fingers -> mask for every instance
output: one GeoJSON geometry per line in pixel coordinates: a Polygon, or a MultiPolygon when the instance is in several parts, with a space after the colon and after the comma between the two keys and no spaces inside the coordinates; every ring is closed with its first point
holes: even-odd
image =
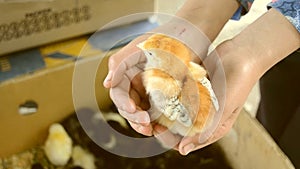
{"type": "Polygon", "coordinates": [[[134,122],[138,124],[143,124],[147,125],[150,124],[150,120],[151,122],[149,115],[146,111],[137,111],[134,113],[129,113],[120,109],[118,109],[118,110],[120,114],[121,115],[128,120],[132,122],[134,122]]]}
{"type": "MultiPolygon", "coordinates": [[[[132,88],[131,88],[129,93],[130,97],[132,100],[136,105],[140,105],[142,100],[142,99],[139,94],[139,92],[132,88]]],[[[145,108],[144,110],[146,110],[145,108]]]]}
{"type": "MultiPolygon", "coordinates": [[[[110,96],[113,101],[118,109],[121,115],[127,119],[133,122],[140,123],[146,123],[146,124],[150,123],[150,118],[147,112],[141,110],[146,110],[146,108],[150,105],[147,105],[148,103],[143,96],[147,95],[141,91],[138,92],[137,89],[131,87],[131,83],[130,79],[126,76],[124,76],[122,81],[116,86],[110,90],[110,96]],[[138,105],[139,107],[136,106],[138,105]]],[[[137,87],[140,90],[144,90],[142,86],[141,81],[137,82],[134,83],[140,83],[140,87],[135,86],[133,87],[137,87]]],[[[135,81],[139,80],[139,78],[132,80],[135,81]]]]}
{"type": "Polygon", "coordinates": [[[110,67],[111,69],[108,74],[103,84],[107,87],[111,87],[110,96],[113,101],[118,109],[119,113],[130,122],[130,125],[137,131],[142,134],[147,135],[152,135],[152,128],[150,125],[150,118],[147,112],[141,110],[137,110],[137,105],[141,105],[142,99],[146,94],[145,94],[141,79],[137,75],[143,70],[143,65],[146,61],[141,52],[136,52],[126,58],[116,66],[118,61],[114,56],[110,61],[110,67]]]}
{"type": "Polygon", "coordinates": [[[109,71],[103,82],[103,86],[106,88],[110,88],[111,86],[111,82],[113,74],[113,71],[109,71]]]}
{"type": "Polygon", "coordinates": [[[172,148],[176,150],[178,150],[178,145],[180,142],[182,138],[181,136],[174,134],[165,127],[164,127],[160,125],[155,125],[153,131],[154,136],[161,142],[164,147],[168,148],[172,148]]]}
{"type": "Polygon", "coordinates": [[[109,59],[108,65],[109,69],[108,75],[106,77],[103,83],[103,84],[106,88],[110,88],[115,86],[117,84],[122,80],[123,76],[126,72],[127,71],[140,62],[140,60],[143,61],[141,58],[142,58],[142,54],[140,51],[136,51],[132,53],[125,58],[120,58],[120,56],[125,57],[121,55],[123,55],[124,54],[119,52],[114,55],[112,55],[109,59]]]}
{"type": "Polygon", "coordinates": [[[185,155],[186,155],[193,151],[197,148],[201,148],[198,146],[200,145],[198,139],[199,141],[198,137],[199,139],[199,134],[196,135],[192,137],[184,137],[178,146],[178,150],[180,154],[185,155]]]}
{"type": "Polygon", "coordinates": [[[152,130],[152,125],[150,124],[144,125],[146,124],[142,125],[144,124],[135,123],[131,121],[128,121],[132,128],[139,133],[147,136],[152,136],[153,128],[152,130]]]}
{"type": "Polygon", "coordinates": [[[132,53],[132,54],[121,61],[120,62],[113,59],[113,57],[110,58],[109,65],[115,65],[113,66],[108,66],[114,68],[110,68],[109,72],[103,83],[104,86],[108,88],[114,87],[119,83],[121,82],[125,74],[131,81],[138,73],[140,73],[143,69],[144,65],[146,61],[146,59],[144,55],[141,51],[136,51],[138,52],[132,53]]]}
{"type": "Polygon", "coordinates": [[[218,140],[224,136],[229,132],[237,118],[242,108],[237,108],[236,110],[232,111],[232,112],[229,116],[228,115],[226,119],[222,119],[220,124],[216,130],[213,134],[211,138],[210,138],[208,142],[214,142],[218,140]]]}
{"type": "Polygon", "coordinates": [[[136,106],[134,102],[132,101],[131,100],[129,95],[130,85],[130,81],[127,76],[123,76],[123,80],[116,86],[110,90],[110,96],[112,100],[118,109],[120,109],[124,111],[131,112],[131,113],[135,112],[136,108],[135,106],[136,106]]]}
{"type": "Polygon", "coordinates": [[[240,112],[241,108],[237,108],[236,110],[232,111],[232,113],[226,118],[222,119],[219,125],[210,138],[206,141],[202,143],[199,142],[200,134],[197,134],[196,136],[190,137],[184,137],[178,146],[178,150],[182,155],[186,155],[191,152],[202,148],[208,145],[212,144],[217,141],[223,137],[229,132],[233,125],[240,112]]]}
{"type": "Polygon", "coordinates": [[[109,72],[105,79],[103,83],[104,87],[109,88],[113,87],[122,79],[118,78],[123,75],[127,70],[128,69],[139,63],[147,61],[146,60],[146,59],[139,48],[136,47],[137,44],[144,40],[149,36],[147,35],[143,35],[133,41],[121,49],[121,50],[114,54],[115,55],[110,56],[108,64],[109,72]],[[116,71],[119,70],[118,72],[116,71]]]}
{"type": "Polygon", "coordinates": [[[146,98],[149,96],[147,96],[145,88],[142,81],[142,76],[141,74],[136,76],[135,76],[131,82],[132,89],[136,89],[135,90],[140,97],[142,98],[146,98]]]}
{"type": "Polygon", "coordinates": [[[140,90],[133,87],[135,86],[132,86],[130,90],[130,97],[135,104],[139,107],[142,109],[140,110],[148,110],[150,107],[149,99],[147,95],[144,93],[140,91],[138,91],[140,90]]]}
{"type": "MultiPolygon", "coordinates": [[[[135,113],[135,103],[131,100],[129,95],[130,93],[131,83],[135,76],[140,73],[143,70],[135,66],[130,68],[126,71],[127,67],[126,63],[122,64],[121,63],[120,69],[116,70],[116,74],[120,74],[117,76],[113,76],[111,82],[112,87],[110,91],[110,96],[113,101],[118,108],[125,111],[133,113],[134,111],[135,113]],[[121,72],[124,71],[126,72],[121,72]]],[[[142,86],[142,82],[140,80],[140,86],[142,86]]],[[[109,75],[110,77],[110,72],[109,75]]],[[[136,84],[135,87],[137,86],[136,84]]]]}
{"type": "Polygon", "coordinates": [[[116,86],[123,78],[122,75],[125,75],[131,80],[139,73],[143,70],[144,64],[146,63],[146,59],[144,55],[141,51],[137,51],[139,52],[134,53],[123,60],[115,70],[112,75],[111,86],[112,87],[116,86]]]}

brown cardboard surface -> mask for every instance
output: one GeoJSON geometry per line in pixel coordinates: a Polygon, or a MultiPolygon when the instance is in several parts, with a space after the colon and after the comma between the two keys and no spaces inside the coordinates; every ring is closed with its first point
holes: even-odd
{"type": "MultiPolygon", "coordinates": [[[[106,24],[117,18],[131,14],[142,12],[153,12],[153,0],[125,0],[121,1],[117,0],[78,0],[74,1],[66,0],[54,0],[52,1],[42,1],[10,3],[0,3],[0,55],[24,49],[42,45],[52,42],[93,32],[97,30],[106,24]]],[[[130,22],[142,19],[138,17],[139,18],[130,18],[133,20],[128,20],[125,22],[130,22]]]]}
{"type": "MultiPolygon", "coordinates": [[[[90,36],[81,36],[81,37],[58,42],[32,49],[38,53],[45,63],[45,67],[28,73],[24,73],[4,81],[0,81],[0,146],[0,157],[9,155],[29,148],[37,144],[43,144],[49,125],[55,122],[60,121],[78,108],[87,107],[95,109],[107,109],[113,104],[109,98],[108,90],[104,88],[102,83],[107,73],[107,67],[108,57],[119,49],[113,49],[107,52],[101,50],[88,40],[90,36]],[[33,114],[21,115],[18,107],[28,101],[34,101],[38,106],[38,111],[33,114]]],[[[31,56],[26,51],[20,52],[20,57],[31,56]]],[[[107,44],[107,39],[100,37],[97,42],[99,42],[104,39],[107,44]]],[[[114,28],[111,33],[113,35],[115,30],[114,28]]],[[[131,26],[125,25],[126,29],[131,26]]],[[[122,26],[117,29],[123,29],[122,26]]],[[[13,64],[10,68],[14,68],[13,64]]],[[[137,27],[130,27],[134,29],[137,27]]]]}
{"type": "MultiPolygon", "coordinates": [[[[65,65],[48,69],[26,76],[7,81],[1,84],[0,85],[0,134],[0,157],[6,156],[26,149],[38,144],[42,144],[46,136],[49,125],[62,119],[74,111],[72,93],[72,79],[74,67],[74,63],[70,63],[65,65]],[[38,105],[38,110],[36,114],[22,115],[18,114],[19,105],[29,100],[35,101],[38,105]]],[[[111,105],[111,102],[108,96],[108,91],[102,87],[102,83],[107,71],[107,58],[105,58],[99,66],[99,70],[96,77],[95,82],[97,82],[95,95],[97,96],[97,100],[100,108],[105,109],[111,105]]],[[[93,60],[84,62],[84,63],[89,68],[89,64],[93,64],[93,60]]]]}
{"type": "Polygon", "coordinates": [[[252,118],[249,113],[244,109],[243,109],[237,119],[233,127],[228,134],[218,141],[231,165],[235,169],[274,169],[295,169],[295,168],[287,156],[283,152],[261,124],[260,124],[256,118],[252,118]]]}

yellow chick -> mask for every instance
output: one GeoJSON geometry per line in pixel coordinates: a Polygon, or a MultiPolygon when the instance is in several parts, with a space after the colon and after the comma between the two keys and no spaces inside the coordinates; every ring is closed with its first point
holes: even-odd
{"type": "Polygon", "coordinates": [[[95,159],[93,155],[89,152],[83,149],[82,147],[78,146],[74,146],[72,156],[73,163],[75,166],[79,166],[85,169],[96,169],[95,163],[95,159]]]}
{"type": "Polygon", "coordinates": [[[143,83],[147,92],[151,106],[149,110],[151,118],[160,124],[169,128],[172,132],[177,133],[183,136],[192,136],[203,131],[204,126],[209,123],[214,112],[213,109],[218,110],[219,106],[215,95],[212,89],[210,82],[207,77],[207,71],[201,66],[193,62],[193,53],[189,48],[179,41],[173,38],[160,34],[154,34],[143,42],[137,45],[144,53],[147,59],[143,76],[143,83]]]}
{"type": "Polygon", "coordinates": [[[71,139],[61,124],[55,123],[50,126],[49,130],[49,134],[45,143],[44,149],[47,157],[51,163],[57,166],[63,166],[67,164],[71,156],[72,152],[72,141],[71,139]]]}

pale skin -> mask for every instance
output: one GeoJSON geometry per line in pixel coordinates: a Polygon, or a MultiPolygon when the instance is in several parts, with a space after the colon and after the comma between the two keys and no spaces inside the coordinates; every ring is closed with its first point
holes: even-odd
{"type": "MultiPolygon", "coordinates": [[[[146,111],[147,105],[147,98],[141,82],[140,76],[135,76],[131,81],[131,85],[129,93],[131,99],[126,102],[122,101],[122,105],[120,105],[116,97],[112,97],[113,101],[122,108],[123,112],[122,114],[136,131],[145,135],[155,135],[162,143],[172,145],[178,142],[174,148],[179,151],[183,156],[192,151],[199,149],[216,141],[223,137],[231,128],[239,113],[249,93],[254,85],[264,73],[281,60],[300,47],[300,34],[288,20],[280,13],[274,9],[270,9],[268,12],[251,24],[239,34],[232,39],[224,42],[215,49],[221,60],[226,77],[226,86],[225,105],[223,115],[217,128],[210,138],[205,142],[199,144],[199,136],[187,137],[183,138],[166,131],[164,127],[157,125],[151,125],[146,111]],[[162,131],[165,134],[161,135],[162,131]]],[[[233,15],[239,5],[236,0],[217,0],[213,1],[199,0],[187,0],[184,6],[180,9],[176,15],[185,19],[191,22],[206,34],[210,41],[213,41],[229,18],[233,15]]],[[[117,87],[120,80],[114,80],[113,76],[118,76],[115,72],[119,64],[129,55],[138,51],[135,45],[144,40],[147,36],[141,36],[132,42],[110,58],[109,65],[110,72],[107,78],[104,82],[104,87],[111,88],[117,87]]],[[[201,46],[199,50],[205,50],[208,46],[201,46]]]]}

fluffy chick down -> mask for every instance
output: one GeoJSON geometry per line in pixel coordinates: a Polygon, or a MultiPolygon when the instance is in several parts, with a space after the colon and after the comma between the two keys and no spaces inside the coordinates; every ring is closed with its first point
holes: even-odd
{"type": "Polygon", "coordinates": [[[61,124],[55,123],[50,126],[49,130],[49,134],[44,147],[45,153],[47,157],[51,163],[57,166],[63,166],[67,164],[71,156],[72,152],[72,140],[69,136],[61,124]]]}
{"type": "Polygon", "coordinates": [[[179,40],[160,34],[154,34],[143,42],[137,45],[144,53],[147,59],[143,76],[143,83],[147,92],[151,106],[149,110],[151,118],[156,122],[168,128],[173,132],[184,136],[186,135],[191,136],[196,134],[202,132],[206,125],[210,123],[215,110],[218,110],[218,103],[207,76],[206,70],[200,65],[193,62],[193,57],[195,56],[191,50],[181,42],[179,40]]]}

